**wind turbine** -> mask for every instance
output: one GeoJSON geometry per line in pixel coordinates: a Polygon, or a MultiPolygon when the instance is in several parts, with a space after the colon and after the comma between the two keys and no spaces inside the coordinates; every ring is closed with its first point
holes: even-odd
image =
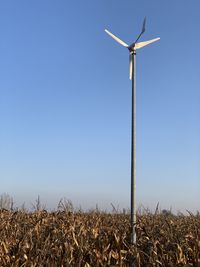
{"type": "Polygon", "coordinates": [[[136,50],[148,45],[159,40],[161,38],[157,38],[142,42],[138,42],[140,38],[145,31],[146,21],[146,17],[145,17],[143,22],[142,29],[136,40],[131,44],[129,45],[110,32],[106,29],[105,30],[106,33],[110,35],[113,39],[123,46],[127,48],[129,51],[129,77],[131,81],[132,79],[132,124],[131,145],[131,243],[134,244],[136,243],[136,233],[135,229],[136,223],[136,50]]]}

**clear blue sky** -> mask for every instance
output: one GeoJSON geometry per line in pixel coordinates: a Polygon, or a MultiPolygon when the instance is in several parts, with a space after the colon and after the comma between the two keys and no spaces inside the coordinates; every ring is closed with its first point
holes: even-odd
{"type": "Polygon", "coordinates": [[[1,193],[5,192],[13,196],[16,204],[21,205],[24,201],[28,205],[40,195],[43,203],[52,208],[62,196],[70,199],[76,204],[86,208],[95,207],[97,202],[100,207],[109,209],[111,201],[116,207],[128,208],[130,196],[130,147],[131,115],[131,84],[128,78],[128,51],[112,40],[103,30],[107,28],[127,42],[132,43],[140,30],[144,16],[147,16],[146,32],[141,40],[146,40],[161,36],[160,41],[138,51],[137,56],[137,204],[154,209],[158,201],[163,209],[172,207],[174,211],[189,209],[193,211],[199,209],[200,197],[200,77],[200,31],[199,0],[188,1],[176,0],[161,1],[157,0],[124,1],[108,0],[95,1],[37,0],[0,1],[0,165],[1,193]]]}

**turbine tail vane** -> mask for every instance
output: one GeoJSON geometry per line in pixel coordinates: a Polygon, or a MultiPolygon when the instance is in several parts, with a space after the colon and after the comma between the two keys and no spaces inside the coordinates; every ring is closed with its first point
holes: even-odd
{"type": "Polygon", "coordinates": [[[134,43],[135,43],[140,39],[141,35],[145,32],[146,28],[146,18],[145,16],[143,23],[141,32],[134,43]]]}
{"type": "Polygon", "coordinates": [[[143,23],[141,34],[143,34],[145,32],[146,28],[146,18],[145,16],[143,23]]]}

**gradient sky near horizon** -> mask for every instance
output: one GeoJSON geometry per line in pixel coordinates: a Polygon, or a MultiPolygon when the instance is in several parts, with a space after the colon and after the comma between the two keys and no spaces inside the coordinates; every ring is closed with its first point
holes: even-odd
{"type": "Polygon", "coordinates": [[[25,202],[29,205],[40,195],[42,203],[50,208],[55,207],[62,197],[72,200],[75,206],[80,205],[84,208],[92,208],[98,203],[100,208],[111,209],[110,203],[120,208],[129,208],[130,194],[131,85],[128,76],[128,51],[113,40],[104,32],[105,27],[128,43],[133,42],[141,29],[143,18],[147,17],[146,31],[140,41],[161,37],[160,41],[137,51],[137,204],[154,210],[158,201],[162,209],[172,207],[173,211],[198,210],[200,202],[200,50],[200,4],[199,0],[186,1],[178,0],[161,1],[157,0],[124,1],[106,0],[96,1],[88,0],[82,1],[52,0],[0,1],[0,173],[1,187],[0,192],[12,195],[17,206],[25,202]]]}

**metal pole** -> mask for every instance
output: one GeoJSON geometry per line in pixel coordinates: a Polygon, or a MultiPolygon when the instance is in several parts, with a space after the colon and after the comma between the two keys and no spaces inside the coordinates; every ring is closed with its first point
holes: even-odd
{"type": "Polygon", "coordinates": [[[132,123],[131,142],[131,244],[136,244],[136,233],[135,229],[136,223],[136,52],[135,50],[131,53],[132,61],[132,123]]]}

